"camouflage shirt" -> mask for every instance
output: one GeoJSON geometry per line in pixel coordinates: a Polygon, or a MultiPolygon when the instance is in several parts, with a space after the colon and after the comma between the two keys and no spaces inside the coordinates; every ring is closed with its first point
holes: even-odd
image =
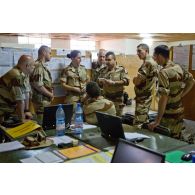
{"type": "Polygon", "coordinates": [[[108,100],[101,96],[100,96],[96,99],[90,99],[84,103],[83,109],[84,111],[86,122],[90,124],[97,124],[97,120],[95,112],[98,111],[99,111],[110,114],[115,115],[116,115],[116,111],[115,106],[113,102],[108,100]]]}
{"type": "Polygon", "coordinates": [[[91,80],[95,82],[97,82],[97,80],[100,74],[101,70],[105,67],[106,67],[106,64],[99,65],[98,62],[95,68],[92,68],[92,76],[91,80]]]}
{"type": "Polygon", "coordinates": [[[25,80],[27,79],[25,75],[19,68],[19,67],[16,66],[14,67],[0,78],[0,103],[10,104],[9,105],[11,106],[13,103],[14,105],[17,100],[25,100],[25,94],[27,91],[25,84],[25,80]]]}
{"type": "Polygon", "coordinates": [[[123,96],[124,86],[130,85],[129,84],[129,78],[127,70],[122,66],[118,65],[117,65],[110,71],[107,66],[102,69],[100,74],[99,77],[99,78],[103,78],[108,79],[114,81],[124,81],[124,85],[112,85],[108,86],[104,85],[103,88],[103,94],[107,96],[111,96],[114,95],[119,96],[123,96]]]}
{"type": "Polygon", "coordinates": [[[156,62],[151,58],[153,57],[147,56],[145,61],[138,70],[138,74],[143,78],[143,82],[139,85],[134,87],[135,92],[136,96],[137,97],[150,96],[152,94],[152,90],[157,79],[158,73],[158,66],[156,62]]]}
{"type": "Polygon", "coordinates": [[[165,111],[163,117],[168,118],[174,118],[183,117],[184,108],[183,108],[182,104],[181,97],[183,90],[184,85],[189,81],[192,80],[193,82],[193,78],[192,74],[185,70],[179,65],[171,61],[168,61],[167,65],[160,70],[159,75],[159,90],[158,88],[159,95],[167,95],[168,99],[165,111]]]}
{"type": "MultiPolygon", "coordinates": [[[[35,67],[33,72],[30,78],[31,83],[35,85],[40,87],[43,86],[49,91],[52,92],[53,88],[52,85],[52,79],[50,71],[48,70],[47,65],[42,63],[41,61],[37,60],[35,63],[35,67]]],[[[43,101],[47,101],[49,102],[51,101],[50,97],[48,97],[42,94],[33,87],[32,86],[33,91],[33,95],[32,98],[33,102],[36,102],[42,104],[43,101]]]]}

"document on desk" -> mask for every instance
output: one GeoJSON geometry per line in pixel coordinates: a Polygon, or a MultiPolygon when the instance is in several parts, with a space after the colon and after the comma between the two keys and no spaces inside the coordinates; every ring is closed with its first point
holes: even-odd
{"type": "Polygon", "coordinates": [[[11,141],[13,142],[9,142],[0,144],[0,152],[3,152],[15,150],[25,148],[25,146],[18,141],[11,141]]]}
{"type": "Polygon", "coordinates": [[[63,157],[63,158],[55,153],[55,155],[53,152],[50,151],[44,152],[36,155],[36,156],[24,159],[19,160],[24,163],[57,163],[64,162],[65,159],[67,159],[63,157]]]}
{"type": "Polygon", "coordinates": [[[57,136],[49,138],[49,139],[53,140],[54,144],[57,145],[61,143],[66,143],[64,144],[72,143],[74,139],[73,139],[68,136],[57,136]]]}
{"type": "Polygon", "coordinates": [[[132,133],[126,132],[125,134],[125,138],[128,140],[133,140],[137,139],[141,138],[139,139],[144,138],[145,139],[146,138],[150,138],[150,137],[143,134],[137,133],[132,133]]]}
{"type": "Polygon", "coordinates": [[[72,160],[67,161],[67,163],[109,163],[111,161],[112,155],[111,153],[107,152],[101,152],[94,154],[84,157],[79,158],[72,160]]]}
{"type": "Polygon", "coordinates": [[[70,159],[75,158],[76,158],[87,155],[94,153],[101,151],[100,150],[90,145],[86,144],[85,145],[81,145],[69,148],[58,150],[60,154],[61,154],[70,159]]]}
{"type": "MultiPolygon", "coordinates": [[[[86,124],[83,124],[83,130],[94,129],[98,127],[96,125],[92,125],[88,124],[84,123],[86,124]]],[[[73,131],[74,129],[74,125],[73,123],[70,127],[73,131]]]]}

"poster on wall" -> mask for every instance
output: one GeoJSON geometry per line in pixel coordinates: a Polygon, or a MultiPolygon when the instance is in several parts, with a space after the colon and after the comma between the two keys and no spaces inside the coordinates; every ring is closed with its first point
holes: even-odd
{"type": "Polygon", "coordinates": [[[195,70],[195,45],[193,45],[192,54],[192,70],[195,70]]]}
{"type": "Polygon", "coordinates": [[[174,62],[179,64],[186,70],[190,69],[189,68],[189,62],[190,46],[188,45],[186,46],[181,46],[173,47],[173,60],[174,62]]]}

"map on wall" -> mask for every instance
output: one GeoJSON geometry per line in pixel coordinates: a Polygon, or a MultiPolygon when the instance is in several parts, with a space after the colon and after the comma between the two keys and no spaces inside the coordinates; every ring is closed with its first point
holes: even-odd
{"type": "Polygon", "coordinates": [[[189,62],[190,46],[188,45],[186,46],[181,46],[173,47],[173,62],[180,64],[185,70],[188,70],[189,68],[189,62]]]}

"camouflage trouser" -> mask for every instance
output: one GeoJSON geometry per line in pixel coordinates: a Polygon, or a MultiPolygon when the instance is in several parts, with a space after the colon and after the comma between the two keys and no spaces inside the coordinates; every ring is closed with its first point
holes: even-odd
{"type": "Polygon", "coordinates": [[[47,101],[42,101],[41,103],[33,102],[33,106],[36,114],[36,120],[40,126],[41,124],[42,126],[43,119],[43,115],[44,107],[45,107],[49,105],[50,105],[51,102],[47,101]]]}
{"type": "Polygon", "coordinates": [[[148,97],[147,99],[143,100],[136,99],[135,115],[134,124],[135,125],[140,125],[146,122],[148,122],[149,117],[148,116],[149,111],[151,104],[152,100],[152,96],[148,97]]]}
{"type": "Polygon", "coordinates": [[[106,98],[114,103],[116,110],[116,115],[118,116],[122,116],[123,112],[123,109],[125,105],[123,102],[123,95],[122,97],[110,98],[109,98],[105,96],[106,98]]]}
{"type": "Polygon", "coordinates": [[[185,129],[185,128],[184,124],[183,119],[177,119],[179,120],[172,118],[162,118],[161,121],[160,125],[164,126],[165,127],[169,128],[171,137],[178,139],[181,139],[181,135],[182,131],[186,130],[185,129]]]}

